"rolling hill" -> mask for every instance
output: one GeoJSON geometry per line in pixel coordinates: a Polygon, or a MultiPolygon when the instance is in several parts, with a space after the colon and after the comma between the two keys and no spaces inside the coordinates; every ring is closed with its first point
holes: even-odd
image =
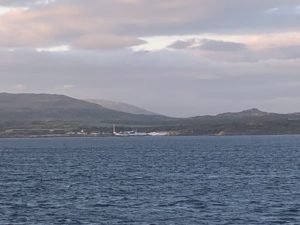
{"type": "Polygon", "coordinates": [[[119,122],[144,123],[165,120],[167,117],[155,115],[135,115],[105,108],[105,107],[92,103],[62,95],[44,94],[16,94],[0,93],[0,122],[19,121],[25,122],[36,121],[67,121],[90,122],[96,124],[102,122],[119,122]]]}

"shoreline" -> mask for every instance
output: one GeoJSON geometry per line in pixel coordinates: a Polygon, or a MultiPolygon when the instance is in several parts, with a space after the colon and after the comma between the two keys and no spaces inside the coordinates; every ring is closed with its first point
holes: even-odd
{"type": "Polygon", "coordinates": [[[136,138],[141,138],[160,137],[221,137],[245,137],[266,136],[299,136],[300,134],[300,133],[296,133],[292,134],[239,134],[219,135],[208,135],[210,134],[204,135],[176,135],[156,136],[134,136],[120,137],[112,135],[110,136],[74,136],[64,135],[46,136],[48,135],[42,136],[44,135],[38,136],[0,136],[0,140],[7,139],[46,139],[65,138],[75,138],[73,139],[86,138],[88,139],[93,138],[115,138],[119,139],[136,138]]]}

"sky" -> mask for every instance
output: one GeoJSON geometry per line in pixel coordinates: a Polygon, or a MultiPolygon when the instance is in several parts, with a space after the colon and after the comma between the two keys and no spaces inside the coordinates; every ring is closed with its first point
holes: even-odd
{"type": "Polygon", "coordinates": [[[265,111],[283,113],[300,111],[300,0],[96,0],[0,0],[0,92],[21,93],[44,93],[63,94],[82,99],[104,99],[129,103],[166,115],[182,117],[220,113],[230,111],[239,111],[250,108],[258,108],[265,111]]]}

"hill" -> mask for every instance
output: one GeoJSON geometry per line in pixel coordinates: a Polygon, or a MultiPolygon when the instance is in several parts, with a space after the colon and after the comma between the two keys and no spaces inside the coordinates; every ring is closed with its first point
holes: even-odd
{"type": "Polygon", "coordinates": [[[62,95],[42,94],[16,94],[0,93],[0,122],[21,121],[21,122],[44,121],[70,121],[90,123],[94,124],[108,122],[121,122],[140,123],[144,123],[163,120],[167,118],[167,117],[152,115],[135,115],[105,108],[105,107],[92,103],[62,95]]]}
{"type": "Polygon", "coordinates": [[[261,111],[257,109],[251,109],[239,112],[224,113],[214,116],[202,116],[184,119],[181,120],[174,129],[179,130],[181,134],[188,135],[235,135],[270,134],[300,134],[300,117],[299,113],[284,114],[270,113],[261,111]]]}
{"type": "Polygon", "coordinates": [[[139,115],[159,115],[156,113],[154,113],[139,107],[129,104],[120,102],[116,102],[107,100],[87,99],[84,100],[91,103],[93,103],[98,104],[106,108],[122,112],[134,114],[139,115]]]}
{"type": "Polygon", "coordinates": [[[257,117],[266,116],[270,114],[271,113],[261,111],[261,110],[254,108],[246,110],[239,112],[233,112],[218,114],[217,117],[221,117],[234,118],[253,117],[257,117]]]}

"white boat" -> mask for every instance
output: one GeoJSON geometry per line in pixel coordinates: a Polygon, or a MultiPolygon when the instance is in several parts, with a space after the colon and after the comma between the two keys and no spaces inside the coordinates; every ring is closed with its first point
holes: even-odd
{"type": "Polygon", "coordinates": [[[148,136],[148,134],[144,132],[131,131],[117,132],[116,133],[115,125],[113,125],[113,135],[117,137],[128,137],[137,136],[141,137],[144,136],[148,136]]]}
{"type": "Polygon", "coordinates": [[[129,136],[128,133],[120,132],[116,132],[115,125],[113,125],[113,135],[117,137],[128,137],[129,136]]]}
{"type": "Polygon", "coordinates": [[[144,132],[130,131],[128,131],[129,136],[148,136],[148,134],[144,132]]]}
{"type": "Polygon", "coordinates": [[[152,132],[148,133],[144,132],[130,131],[116,132],[115,125],[113,125],[113,135],[117,137],[135,137],[152,136],[168,136],[169,134],[169,132],[152,132]]]}
{"type": "Polygon", "coordinates": [[[151,132],[147,134],[150,136],[168,136],[169,134],[169,132],[151,132]]]}

